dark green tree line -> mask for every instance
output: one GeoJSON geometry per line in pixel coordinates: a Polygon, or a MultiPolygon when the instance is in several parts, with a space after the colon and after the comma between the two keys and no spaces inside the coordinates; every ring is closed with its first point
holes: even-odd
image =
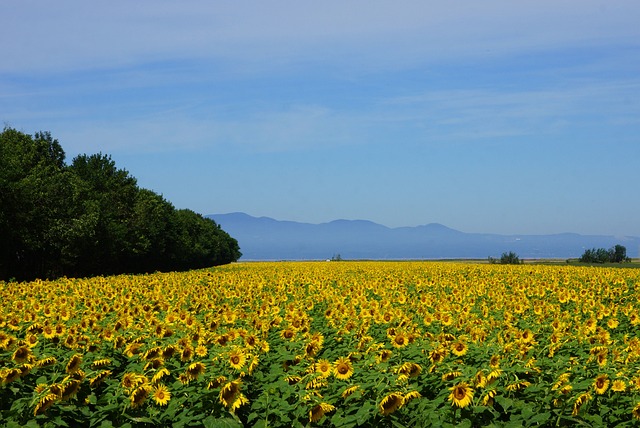
{"type": "Polygon", "coordinates": [[[237,241],[227,234],[215,222],[189,210],[178,210],[161,196],[149,190],[138,187],[136,179],[125,170],[117,168],[110,156],[99,154],[77,156],[67,166],[63,147],[46,132],[39,132],[32,136],[6,127],[0,135],[0,279],[52,278],[64,275],[75,276],[193,269],[228,263],[237,260],[241,255],[237,241]]]}
{"type": "Polygon", "coordinates": [[[522,262],[519,257],[515,252],[512,251],[508,252],[503,252],[499,260],[495,258],[490,256],[488,260],[490,264],[498,264],[496,263],[505,264],[521,264],[522,262]]]}
{"type": "Polygon", "coordinates": [[[619,263],[631,261],[627,256],[626,247],[618,244],[608,250],[600,248],[587,249],[580,258],[579,261],[585,263],[619,263]]]}

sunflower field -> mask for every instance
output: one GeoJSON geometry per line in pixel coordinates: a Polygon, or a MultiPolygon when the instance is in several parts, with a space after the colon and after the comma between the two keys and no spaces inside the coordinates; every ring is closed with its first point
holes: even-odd
{"type": "Polygon", "coordinates": [[[528,265],[496,265],[444,262],[279,262],[241,263],[187,272],[0,284],[0,425],[12,427],[109,426],[301,427],[308,426],[371,427],[510,426],[640,426],[640,269],[528,265]]]}

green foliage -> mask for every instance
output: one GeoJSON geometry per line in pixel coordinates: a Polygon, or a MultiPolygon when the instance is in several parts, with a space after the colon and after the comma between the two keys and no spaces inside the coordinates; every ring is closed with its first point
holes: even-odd
{"type": "Polygon", "coordinates": [[[519,257],[515,252],[511,251],[509,253],[505,252],[501,255],[500,260],[500,264],[521,264],[521,261],[519,257]]]}
{"type": "Polygon", "coordinates": [[[76,156],[70,165],[65,165],[65,153],[58,141],[53,139],[49,132],[40,132],[32,136],[6,127],[0,135],[0,235],[3,241],[0,250],[0,279],[26,280],[36,278],[53,278],[61,276],[86,276],[127,272],[132,273],[206,267],[236,261],[241,255],[237,241],[224,232],[214,221],[195,213],[176,209],[160,195],[137,186],[137,180],[125,170],[117,168],[110,156],[101,154],[76,156]]]}
{"type": "Polygon", "coordinates": [[[521,264],[522,262],[517,254],[511,251],[512,252],[504,252],[499,259],[489,256],[488,261],[489,264],[521,264]]]}
{"type": "Polygon", "coordinates": [[[579,261],[583,263],[598,263],[602,264],[607,263],[617,263],[628,262],[631,260],[627,256],[625,247],[621,245],[616,245],[608,250],[601,248],[587,249],[580,258],[579,261]]]}

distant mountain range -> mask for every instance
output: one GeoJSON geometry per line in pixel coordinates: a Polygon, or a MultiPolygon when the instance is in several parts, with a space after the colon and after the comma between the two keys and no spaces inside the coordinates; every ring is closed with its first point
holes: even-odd
{"type": "Polygon", "coordinates": [[[266,217],[254,217],[244,213],[207,215],[238,241],[243,255],[241,260],[324,260],[339,255],[344,259],[371,259],[375,260],[410,259],[485,259],[489,256],[499,258],[503,252],[513,251],[521,258],[543,259],[552,258],[559,259],[576,258],[582,255],[586,248],[610,248],[617,244],[626,246],[628,257],[637,257],[640,250],[640,237],[621,237],[567,233],[548,235],[505,235],[461,232],[436,223],[412,227],[391,228],[366,220],[337,220],[326,223],[316,224],[277,220],[266,217]]]}

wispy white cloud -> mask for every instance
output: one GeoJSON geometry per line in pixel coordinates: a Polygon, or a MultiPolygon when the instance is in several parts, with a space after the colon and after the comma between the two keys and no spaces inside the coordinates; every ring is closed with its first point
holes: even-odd
{"type": "Polygon", "coordinates": [[[628,102],[630,94],[640,94],[640,81],[635,80],[578,82],[569,87],[540,89],[518,88],[507,90],[500,88],[437,90],[421,94],[388,99],[381,104],[380,113],[389,121],[400,123],[423,123],[427,134],[441,141],[456,140],[463,138],[477,139],[509,136],[548,135],[593,124],[594,119],[609,125],[625,123],[630,125],[638,123],[634,118],[640,117],[640,103],[628,102]]]}
{"type": "Polygon", "coordinates": [[[549,138],[555,136],[577,135],[581,128],[590,128],[596,124],[606,131],[611,126],[629,130],[640,122],[640,103],[633,101],[640,93],[640,82],[633,80],[579,82],[567,87],[549,89],[513,88],[506,90],[501,86],[477,89],[439,89],[408,96],[392,97],[368,102],[363,105],[331,105],[303,98],[288,104],[239,100],[234,113],[228,106],[187,97],[182,101],[149,100],[127,101],[125,111],[118,115],[119,101],[97,108],[85,115],[81,106],[31,112],[27,109],[17,113],[40,121],[64,142],[69,152],[93,151],[138,153],[217,150],[246,153],[257,153],[331,149],[340,147],[391,142],[398,146],[421,144],[444,144],[450,142],[477,142],[494,138],[519,137],[549,138]],[[116,117],[107,115],[110,110],[115,110],[116,117]]]}
{"type": "Polygon", "coordinates": [[[197,118],[191,117],[192,110],[158,112],[143,119],[137,118],[130,120],[109,121],[89,120],[60,130],[56,134],[62,140],[70,142],[66,147],[71,154],[88,150],[112,153],[126,152],[131,153],[194,152],[211,151],[249,153],[260,153],[326,149],[362,143],[366,135],[358,123],[361,118],[343,114],[318,105],[295,105],[283,109],[257,111],[240,118],[217,117],[215,112],[201,113],[197,118]]]}
{"type": "Polygon", "coordinates": [[[285,65],[312,60],[329,61],[336,60],[391,67],[407,64],[487,54],[497,55],[518,52],[625,42],[631,44],[640,39],[637,18],[640,12],[640,3],[633,0],[610,2],[587,0],[577,3],[571,0],[506,2],[496,0],[444,2],[407,1],[400,4],[377,0],[344,2],[335,0],[311,3],[288,0],[236,2],[191,1],[187,3],[157,0],[93,2],[75,0],[62,2],[25,0],[6,7],[0,19],[0,47],[4,55],[0,72],[30,72],[117,67],[166,59],[195,58],[246,63],[247,67],[285,65]]]}

